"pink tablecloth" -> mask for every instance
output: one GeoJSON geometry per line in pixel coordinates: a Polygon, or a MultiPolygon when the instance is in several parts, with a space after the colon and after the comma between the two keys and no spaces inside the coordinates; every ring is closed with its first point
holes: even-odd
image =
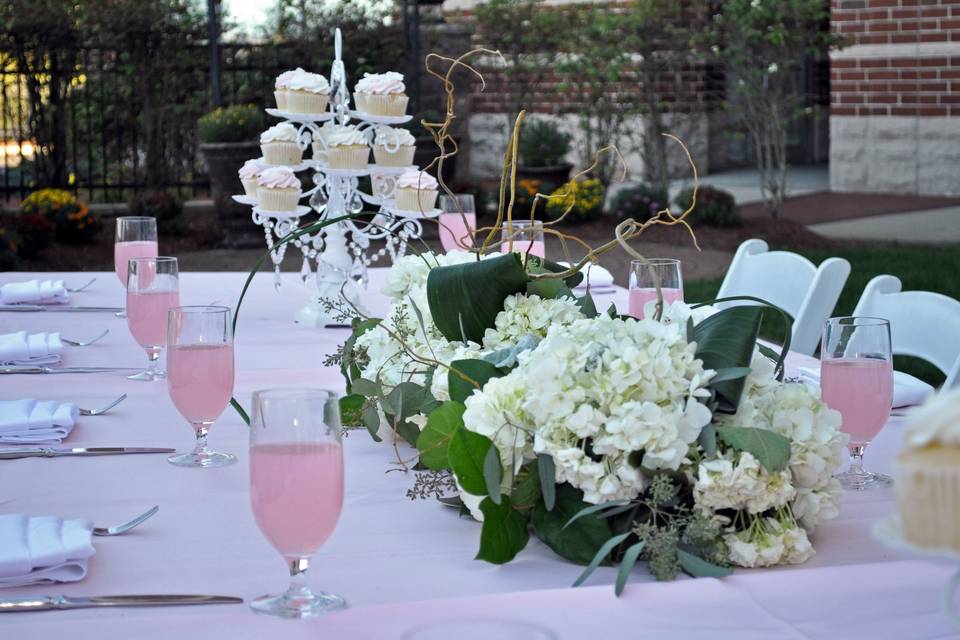
{"type": "MultiPolygon", "coordinates": [[[[804,566],[762,571],[739,571],[727,580],[686,580],[657,585],[639,568],[622,599],[612,597],[613,569],[599,569],[587,588],[567,589],[580,572],[534,540],[510,566],[498,567],[474,561],[479,526],[430,501],[410,501],[405,495],[413,480],[407,473],[390,473],[393,450],[373,442],[361,431],[346,438],[347,492],[345,511],[335,533],[314,561],[311,584],[346,596],[350,610],[301,624],[254,616],[244,605],[186,609],[53,612],[0,617],[0,637],[8,638],[203,637],[259,638],[278,631],[286,637],[397,638],[430,620],[492,618],[527,621],[551,629],[557,638],[608,637],[632,627],[652,637],[699,638],[945,638],[956,632],[943,612],[942,594],[953,567],[931,563],[881,546],[868,533],[874,521],[894,511],[891,490],[846,495],[840,517],[816,532],[817,555],[804,566]]],[[[250,598],[285,587],[286,567],[258,532],[247,503],[246,427],[229,409],[213,428],[211,445],[239,456],[240,464],[222,470],[188,470],[171,467],[161,456],[9,461],[0,463],[0,511],[92,518],[97,524],[114,524],[158,503],[160,513],[136,531],[123,536],[97,539],[88,577],[81,583],[16,590],[18,594],[213,593],[250,598]]],[[[309,385],[343,389],[338,374],[321,363],[347,335],[345,330],[306,329],[292,324],[292,315],[310,293],[290,274],[276,293],[269,273],[256,278],[241,313],[237,338],[237,395],[246,404],[252,390],[269,386],[309,385]]],[[[81,419],[68,444],[191,446],[192,433],[170,403],[164,384],[128,382],[121,374],[0,376],[0,398],[32,397],[73,401],[93,407],[125,391],[130,398],[107,416],[81,419]]],[[[66,337],[85,338],[109,327],[112,333],[96,346],[67,349],[64,365],[140,365],[145,358],[128,333],[124,321],[109,314],[0,313],[0,333],[23,329],[61,331],[66,337]]],[[[183,303],[234,303],[243,281],[243,273],[182,274],[183,303]]],[[[899,444],[901,420],[894,417],[868,452],[870,467],[887,471],[899,444]]],[[[121,291],[113,274],[98,274],[97,284],[73,298],[72,304],[119,304],[121,291]]],[[[374,313],[382,313],[386,301],[376,293],[383,273],[375,270],[368,303],[374,313]]],[[[28,279],[32,274],[5,273],[0,283],[28,279]]],[[[626,297],[621,293],[598,297],[601,305],[626,297]]],[[[66,274],[67,281],[81,281],[81,274],[66,274]]]]}

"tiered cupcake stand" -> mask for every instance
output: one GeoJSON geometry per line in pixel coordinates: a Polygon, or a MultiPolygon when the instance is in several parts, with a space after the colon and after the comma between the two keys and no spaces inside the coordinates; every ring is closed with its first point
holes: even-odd
{"type": "MultiPolygon", "coordinates": [[[[233,196],[235,201],[252,206],[252,221],[262,227],[275,272],[275,286],[280,287],[280,267],[288,245],[276,246],[278,240],[301,226],[301,219],[313,212],[322,220],[333,219],[367,210],[371,212],[371,217],[347,220],[325,227],[317,233],[301,235],[291,242],[304,255],[300,275],[306,283],[314,273],[318,291],[295,316],[296,322],[312,326],[336,325],[338,321],[320,302],[324,299],[339,299],[341,292],[362,309],[359,298],[368,281],[367,268],[388,255],[392,261],[405,254],[408,242],[422,238],[421,219],[438,217],[439,208],[424,212],[398,210],[393,198],[398,176],[407,170],[417,170],[416,166],[396,167],[371,164],[363,169],[331,169],[323,160],[311,159],[289,168],[295,172],[312,171],[313,187],[300,195],[308,204],[298,206],[295,211],[268,211],[258,206],[255,198],[244,195],[233,196]],[[358,187],[360,178],[370,176],[373,193],[366,193],[358,187]],[[383,246],[371,254],[371,244],[382,240],[383,246]]],[[[398,125],[410,121],[412,116],[378,116],[349,109],[350,99],[347,89],[347,78],[341,56],[341,31],[335,31],[335,55],[330,76],[331,96],[327,113],[302,114],[267,108],[267,113],[298,127],[298,144],[304,150],[312,146],[326,147],[320,128],[323,123],[333,120],[342,125],[351,124],[366,134],[368,144],[372,145],[376,125],[398,125]]],[[[386,143],[387,152],[396,152],[399,140],[395,139],[386,143]]]]}

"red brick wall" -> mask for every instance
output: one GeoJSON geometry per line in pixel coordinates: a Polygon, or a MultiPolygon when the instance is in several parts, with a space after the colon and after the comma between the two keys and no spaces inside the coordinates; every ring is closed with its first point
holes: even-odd
{"type": "Polygon", "coordinates": [[[921,48],[919,54],[897,52],[895,46],[891,46],[891,56],[842,57],[831,62],[831,115],[844,116],[960,116],[960,0],[832,0],[832,25],[835,31],[843,36],[847,45],[898,45],[916,43],[939,45],[937,51],[921,48]]]}

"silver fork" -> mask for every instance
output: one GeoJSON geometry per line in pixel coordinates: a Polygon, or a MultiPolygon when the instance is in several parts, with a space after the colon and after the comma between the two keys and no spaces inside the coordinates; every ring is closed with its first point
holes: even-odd
{"type": "Polygon", "coordinates": [[[87,416],[94,416],[104,414],[124,400],[126,399],[127,395],[125,393],[120,396],[105,406],[98,409],[94,409],[92,410],[80,408],[79,411],[80,415],[87,416]]]}
{"type": "Polygon", "coordinates": [[[138,526],[150,518],[159,511],[159,506],[154,506],[151,509],[130,521],[116,526],[103,528],[101,527],[93,527],[93,535],[98,536],[112,536],[122,534],[138,526]]]}
{"type": "Polygon", "coordinates": [[[75,341],[64,338],[61,337],[61,341],[68,345],[78,347],[82,347],[91,345],[95,343],[104,337],[109,333],[109,328],[102,333],[96,337],[92,339],[85,341],[75,341]]]}
{"type": "Polygon", "coordinates": [[[74,288],[66,287],[66,291],[75,293],[83,291],[95,282],[97,278],[93,276],[88,282],[83,285],[79,287],[74,288]]]}

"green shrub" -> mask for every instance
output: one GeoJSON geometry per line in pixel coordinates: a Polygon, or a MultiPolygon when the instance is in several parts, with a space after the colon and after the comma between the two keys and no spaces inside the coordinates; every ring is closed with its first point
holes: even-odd
{"type": "MultiPolygon", "coordinates": [[[[711,186],[702,186],[698,189],[696,205],[687,218],[690,223],[722,228],[737,227],[742,225],[742,219],[734,198],[729,192],[711,186]]],[[[692,187],[680,192],[675,199],[675,205],[684,211],[690,206],[692,197],[692,187]]]]}
{"type": "Polygon", "coordinates": [[[198,119],[198,137],[202,143],[253,142],[256,141],[263,125],[263,119],[260,111],[255,105],[238,105],[226,107],[220,107],[198,119]]]}
{"type": "Polygon", "coordinates": [[[565,156],[569,151],[572,138],[569,134],[562,132],[556,124],[547,120],[533,120],[524,125],[520,133],[518,149],[519,161],[521,165],[528,167],[541,167],[563,165],[565,156]]]}
{"type": "Polygon", "coordinates": [[[186,231],[184,221],[182,217],[183,209],[183,203],[174,195],[165,191],[146,191],[134,195],[128,204],[129,208],[129,215],[136,216],[154,217],[157,221],[157,230],[159,235],[174,236],[183,235],[186,231]]]}
{"type": "Polygon", "coordinates": [[[595,218],[601,213],[603,200],[602,186],[599,179],[591,178],[571,181],[563,185],[549,195],[558,197],[551,197],[546,204],[546,214],[548,219],[555,220],[559,218],[570,208],[562,222],[573,224],[587,222],[595,218]]]}
{"type": "Polygon", "coordinates": [[[619,218],[633,218],[639,221],[645,220],[667,207],[668,201],[667,194],[650,185],[639,183],[622,189],[616,193],[611,206],[612,212],[619,218]]]}
{"type": "Polygon", "coordinates": [[[31,194],[21,203],[20,216],[30,217],[37,216],[44,217],[53,222],[57,241],[67,244],[86,244],[94,241],[102,226],[97,216],[83,203],[67,191],[56,189],[42,189],[31,194]]]}
{"type": "Polygon", "coordinates": [[[4,227],[0,227],[0,271],[8,271],[16,269],[18,261],[18,239],[16,233],[9,229],[4,227]]]}

